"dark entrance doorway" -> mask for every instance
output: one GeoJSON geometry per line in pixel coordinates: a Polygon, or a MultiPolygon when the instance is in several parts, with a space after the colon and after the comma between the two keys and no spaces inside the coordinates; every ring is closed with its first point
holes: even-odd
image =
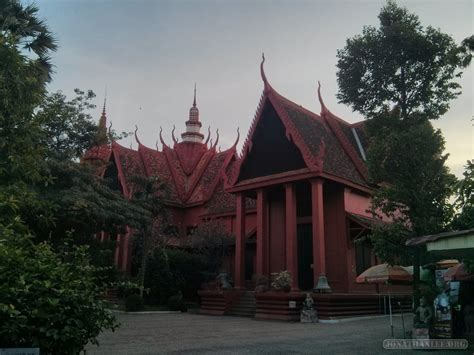
{"type": "Polygon", "coordinates": [[[304,224],[298,224],[297,228],[298,250],[298,285],[301,290],[309,290],[313,288],[313,271],[312,266],[313,262],[312,241],[312,223],[306,223],[304,224]]]}
{"type": "Polygon", "coordinates": [[[245,280],[247,281],[251,281],[255,273],[255,269],[256,247],[256,243],[247,243],[245,253],[245,280]]]}

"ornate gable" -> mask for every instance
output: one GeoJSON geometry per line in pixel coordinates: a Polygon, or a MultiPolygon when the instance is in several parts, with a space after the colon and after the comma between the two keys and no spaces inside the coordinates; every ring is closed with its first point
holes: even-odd
{"type": "MultiPolygon", "coordinates": [[[[242,151],[242,156],[233,173],[230,185],[235,185],[243,180],[257,177],[247,173],[248,160],[252,158],[252,151],[258,139],[262,139],[258,132],[262,122],[268,114],[268,108],[270,103],[284,127],[285,137],[297,147],[309,171],[315,174],[324,174],[364,186],[368,186],[366,166],[364,162],[366,137],[361,129],[363,125],[359,123],[351,125],[334,115],[325,107],[318,89],[318,94],[322,108],[320,116],[287,99],[274,90],[267,80],[263,66],[265,60],[264,56],[261,65],[261,74],[264,85],[264,90],[253,121],[242,151]]],[[[265,171],[259,177],[266,176],[265,171]]],[[[297,165],[293,170],[297,171],[297,165]]]]}

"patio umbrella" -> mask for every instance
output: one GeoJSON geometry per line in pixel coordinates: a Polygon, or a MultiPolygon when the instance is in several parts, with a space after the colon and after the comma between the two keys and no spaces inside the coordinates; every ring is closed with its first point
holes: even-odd
{"type": "Polygon", "coordinates": [[[465,268],[464,264],[460,263],[456,265],[449,268],[444,275],[444,279],[446,282],[453,281],[469,281],[474,280],[474,274],[468,272],[465,268]]]}
{"type": "MultiPolygon", "coordinates": [[[[376,265],[366,270],[356,278],[356,283],[384,284],[390,285],[391,284],[400,284],[407,283],[411,282],[413,278],[407,270],[400,266],[391,266],[385,263],[383,264],[376,265]]],[[[393,322],[391,302],[390,287],[388,287],[389,305],[390,322],[392,338],[394,336],[393,329],[393,322]]]]}

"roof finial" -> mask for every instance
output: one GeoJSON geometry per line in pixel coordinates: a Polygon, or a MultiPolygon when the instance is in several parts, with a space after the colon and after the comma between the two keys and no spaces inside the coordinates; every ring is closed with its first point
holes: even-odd
{"type": "Polygon", "coordinates": [[[172,138],[175,144],[178,144],[178,142],[174,134],[176,128],[174,124],[173,126],[172,133],[172,138]]]}
{"type": "Polygon", "coordinates": [[[239,141],[240,137],[240,131],[238,126],[237,131],[237,137],[235,142],[231,148],[231,149],[235,149],[239,141]]]}
{"type": "Polygon", "coordinates": [[[215,149],[218,143],[219,139],[219,131],[217,128],[216,133],[216,137],[217,135],[215,142],[213,146],[211,142],[211,146],[212,148],[210,149],[215,149]]]}
{"type": "Polygon", "coordinates": [[[98,144],[102,144],[106,143],[107,137],[107,127],[106,106],[106,95],[105,93],[103,109],[99,120],[97,133],[96,138],[96,140],[98,144]]]}
{"type": "Polygon", "coordinates": [[[209,141],[211,134],[210,126],[208,126],[208,135],[206,140],[204,144],[207,145],[209,141]]]}
{"type": "Polygon", "coordinates": [[[104,99],[102,114],[104,117],[106,114],[106,108],[107,92],[107,87],[106,85],[104,99]]]}
{"type": "Polygon", "coordinates": [[[319,80],[318,83],[318,96],[321,107],[321,115],[323,115],[329,112],[329,111],[325,105],[321,95],[321,85],[319,80]]]}
{"type": "Polygon", "coordinates": [[[115,143],[113,142],[115,141],[112,129],[112,121],[110,121],[107,134],[109,139],[111,143],[115,143]]]}
{"type": "Polygon", "coordinates": [[[169,149],[168,145],[165,143],[163,138],[162,133],[163,130],[161,126],[160,127],[159,138],[163,146],[163,151],[166,147],[167,148],[169,149]]]}
{"type": "Polygon", "coordinates": [[[135,129],[134,133],[135,139],[140,147],[141,143],[139,139],[138,138],[137,131],[138,133],[138,127],[139,126],[135,125],[135,129]]]}
{"type": "Polygon", "coordinates": [[[196,83],[195,81],[194,90],[194,94],[193,107],[196,107],[196,83]]]}
{"type": "Polygon", "coordinates": [[[270,84],[269,84],[265,74],[264,68],[265,56],[263,52],[262,53],[262,61],[260,67],[261,77],[264,83],[264,90],[266,91],[270,89],[271,88],[270,84]]]}

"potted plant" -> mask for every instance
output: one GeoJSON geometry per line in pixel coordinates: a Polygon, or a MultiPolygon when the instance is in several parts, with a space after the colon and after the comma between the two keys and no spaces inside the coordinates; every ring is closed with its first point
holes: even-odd
{"type": "Polygon", "coordinates": [[[291,288],[292,278],[291,274],[288,270],[284,270],[276,273],[272,273],[272,280],[271,286],[274,290],[278,291],[289,292],[291,288]]]}

